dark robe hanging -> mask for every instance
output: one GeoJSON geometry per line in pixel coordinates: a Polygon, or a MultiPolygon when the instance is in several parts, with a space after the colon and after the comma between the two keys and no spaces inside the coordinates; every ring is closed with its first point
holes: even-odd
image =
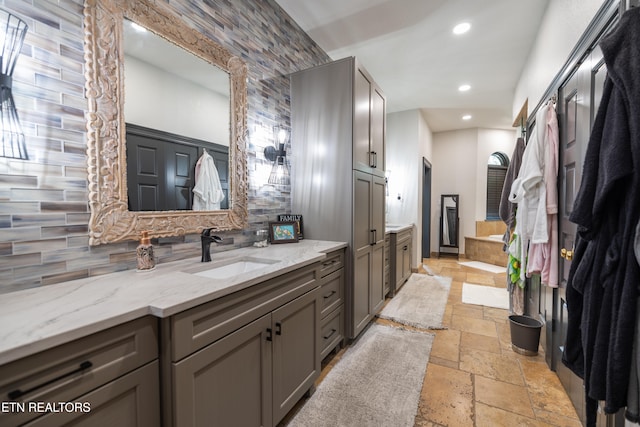
{"type": "Polygon", "coordinates": [[[629,381],[640,272],[633,248],[636,226],[640,217],[640,7],[626,12],[622,17],[617,29],[602,40],[601,45],[607,69],[602,100],[594,123],[585,158],[581,186],[569,219],[578,225],[575,254],[567,284],[568,328],[563,363],[584,380],[587,403],[587,426],[595,426],[598,399],[605,401],[605,413],[614,413],[625,406],[629,381]]]}

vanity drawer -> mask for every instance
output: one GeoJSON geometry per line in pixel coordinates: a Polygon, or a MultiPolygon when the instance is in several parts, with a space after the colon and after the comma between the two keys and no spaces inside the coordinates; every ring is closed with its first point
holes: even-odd
{"type": "Polygon", "coordinates": [[[344,267],[344,250],[343,249],[327,254],[327,258],[321,262],[320,275],[321,278],[326,276],[331,273],[339,269],[344,267]]]}
{"type": "Polygon", "coordinates": [[[322,298],[321,303],[321,319],[341,304],[343,300],[344,278],[344,270],[340,270],[332,273],[322,279],[322,285],[320,293],[322,298]]]}
{"type": "Polygon", "coordinates": [[[322,320],[320,336],[321,344],[321,359],[323,359],[340,343],[344,336],[344,311],[342,306],[341,306],[329,314],[326,318],[322,320]]]}
{"type": "MultiPolygon", "coordinates": [[[[157,318],[145,317],[36,354],[7,364],[0,367],[0,401],[15,402],[14,408],[19,408],[20,403],[27,407],[28,402],[70,402],[88,392],[134,370],[158,357],[157,326],[157,318]]],[[[19,409],[11,412],[0,412],[0,425],[19,425],[43,414],[37,412],[19,409]]]]}
{"type": "Polygon", "coordinates": [[[309,265],[234,293],[174,315],[171,319],[171,360],[176,362],[266,314],[318,286],[318,263],[309,265]]]}
{"type": "Polygon", "coordinates": [[[398,233],[396,242],[396,246],[400,246],[406,244],[412,236],[412,231],[413,230],[409,229],[398,233]]]}

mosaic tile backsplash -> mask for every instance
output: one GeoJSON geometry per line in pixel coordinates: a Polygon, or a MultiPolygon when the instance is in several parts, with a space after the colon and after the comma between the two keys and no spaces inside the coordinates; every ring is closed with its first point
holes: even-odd
{"type": "MultiPolygon", "coordinates": [[[[128,269],[136,268],[135,248],[139,242],[131,242],[90,247],[88,243],[88,223],[89,215],[87,186],[83,40],[83,0],[3,0],[0,6],[25,20],[30,27],[14,73],[13,93],[25,135],[30,161],[0,159],[0,294],[128,269]]],[[[256,240],[255,232],[282,213],[290,212],[290,190],[288,186],[266,186],[270,167],[262,153],[264,146],[274,143],[270,132],[275,125],[290,126],[289,73],[328,62],[329,56],[311,40],[273,0],[169,0],[169,4],[188,23],[245,60],[248,66],[248,115],[249,229],[219,234],[230,244],[212,248],[212,252],[250,245],[256,240]]],[[[198,234],[154,240],[155,252],[159,263],[199,256],[200,243],[198,234]]]]}

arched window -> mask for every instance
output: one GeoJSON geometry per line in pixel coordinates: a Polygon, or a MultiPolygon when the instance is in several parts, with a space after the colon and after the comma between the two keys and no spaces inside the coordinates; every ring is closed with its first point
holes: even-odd
{"type": "Polygon", "coordinates": [[[487,171],[487,191],[486,214],[486,220],[499,220],[499,208],[502,191],[507,170],[509,163],[509,159],[506,154],[499,152],[495,152],[489,157],[487,171]]]}

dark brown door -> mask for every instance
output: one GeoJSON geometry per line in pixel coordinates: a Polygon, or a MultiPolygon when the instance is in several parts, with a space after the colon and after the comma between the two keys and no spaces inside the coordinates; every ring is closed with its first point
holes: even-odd
{"type": "Polygon", "coordinates": [[[584,390],[582,380],[565,367],[561,361],[566,337],[567,321],[566,286],[573,255],[576,232],[576,225],[569,221],[575,198],[579,188],[584,158],[594,117],[598,107],[606,71],[599,48],[595,48],[585,59],[571,78],[560,88],[558,100],[559,123],[561,131],[560,139],[559,202],[559,247],[561,252],[559,262],[559,275],[560,285],[554,295],[554,301],[556,326],[553,332],[552,365],[556,370],[560,380],[572,401],[580,417],[584,422],[584,390]]]}
{"type": "Polygon", "coordinates": [[[165,206],[164,175],[162,169],[164,162],[163,143],[159,141],[141,139],[131,136],[127,136],[127,168],[129,203],[129,210],[134,211],[156,211],[161,210],[165,206]]]}
{"type": "Polygon", "coordinates": [[[129,210],[137,211],[184,210],[191,209],[193,196],[191,191],[194,185],[194,171],[198,156],[198,147],[155,139],[147,136],[127,133],[127,177],[129,197],[129,210]]]}
{"type": "Polygon", "coordinates": [[[165,146],[165,159],[166,157],[165,171],[166,210],[189,210],[192,208],[193,196],[192,190],[195,184],[194,174],[198,153],[197,147],[167,143],[165,146]]]}

